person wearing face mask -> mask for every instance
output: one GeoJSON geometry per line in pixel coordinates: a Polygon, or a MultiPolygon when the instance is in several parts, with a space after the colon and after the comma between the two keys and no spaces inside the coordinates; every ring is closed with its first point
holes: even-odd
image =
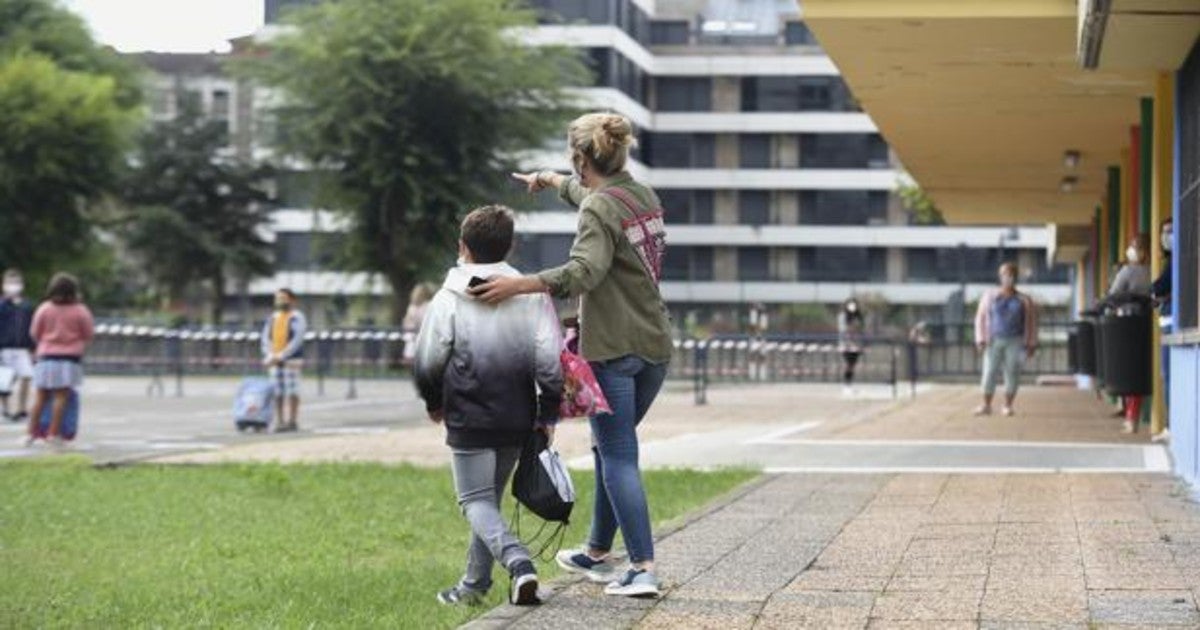
{"type": "Polygon", "coordinates": [[[990,415],[999,373],[1003,373],[1005,388],[1004,416],[1014,416],[1013,404],[1019,387],[1020,369],[1025,360],[1033,357],[1037,348],[1037,308],[1031,297],[1017,290],[1016,283],[1018,268],[1014,263],[1006,262],[999,267],[1000,287],[986,293],[980,300],[975,319],[975,336],[977,348],[984,354],[981,382],[983,401],[975,411],[976,416],[990,415]]]}
{"type": "Polygon", "coordinates": [[[33,375],[32,351],[37,347],[31,335],[31,328],[33,316],[33,305],[23,297],[24,283],[21,271],[9,268],[3,275],[3,296],[0,300],[0,364],[11,369],[16,380],[14,384],[17,395],[16,412],[10,413],[8,392],[1,397],[4,418],[18,423],[28,417],[27,409],[31,382],[33,375]]]}
{"type": "Polygon", "coordinates": [[[298,414],[300,399],[300,380],[303,355],[304,336],[307,330],[307,323],[303,314],[295,308],[296,300],[295,294],[289,288],[280,288],[275,295],[275,310],[265,323],[261,336],[261,348],[268,374],[275,386],[276,408],[276,432],[289,432],[298,430],[298,414]],[[287,410],[285,420],[285,401],[287,410]]]}
{"type": "MultiPolygon", "coordinates": [[[[1149,297],[1151,293],[1151,282],[1149,262],[1149,238],[1144,234],[1139,234],[1131,239],[1125,252],[1125,262],[1114,278],[1108,293],[1109,297],[1132,295],[1149,297]]],[[[1123,433],[1132,433],[1136,432],[1142,409],[1143,396],[1123,396],[1125,416],[1123,433]]]]}
{"type": "Polygon", "coordinates": [[[844,361],[843,384],[843,394],[848,396],[854,394],[853,385],[856,367],[863,349],[865,321],[857,300],[852,297],[845,301],[838,317],[838,327],[839,345],[844,361]]]}
{"type": "MultiPolygon", "coordinates": [[[[1167,334],[1171,332],[1173,321],[1171,298],[1172,294],[1172,279],[1171,256],[1173,245],[1173,218],[1167,218],[1162,223],[1160,230],[1160,245],[1162,249],[1163,260],[1162,271],[1157,279],[1152,283],[1151,294],[1159,310],[1159,323],[1161,334],[1167,334]]],[[[1160,353],[1162,380],[1164,384],[1169,382],[1170,367],[1169,354],[1166,347],[1160,347],[1160,353]]],[[[1163,431],[1151,438],[1155,441],[1161,441],[1169,439],[1169,412],[1164,419],[1165,423],[1163,431]]],[[[1169,397],[1164,396],[1164,409],[1169,405],[1169,397]]]]}
{"type": "Polygon", "coordinates": [[[578,118],[568,126],[568,143],[576,176],[568,177],[549,171],[515,175],[533,193],[553,186],[563,200],[578,208],[578,230],[566,264],[528,276],[498,276],[474,288],[474,297],[495,304],[519,294],[548,292],[557,298],[580,298],[580,353],[589,362],[613,412],[590,417],[595,465],[595,506],[589,539],[586,548],[560,552],[556,559],[560,566],[596,582],[609,582],[604,592],[612,596],[650,597],[659,595],[659,581],[654,574],[654,548],[648,507],[638,461],[638,427],[660,390],[673,349],[669,315],[659,290],[666,233],[660,199],[652,189],[634,179],[626,169],[629,151],[635,142],[631,121],[618,114],[594,113],[578,118]],[[631,567],[622,573],[611,553],[618,529],[624,540],[631,567]]]}

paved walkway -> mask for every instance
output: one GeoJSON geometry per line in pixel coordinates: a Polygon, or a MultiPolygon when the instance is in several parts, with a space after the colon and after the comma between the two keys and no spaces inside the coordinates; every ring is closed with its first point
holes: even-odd
{"type": "Polygon", "coordinates": [[[1169,475],[1026,475],[807,475],[769,475],[759,486],[658,541],[659,570],[669,591],[658,601],[606,598],[598,585],[576,581],[567,583],[538,609],[500,608],[470,626],[476,628],[841,628],[1200,628],[1200,508],[1169,475]]]}

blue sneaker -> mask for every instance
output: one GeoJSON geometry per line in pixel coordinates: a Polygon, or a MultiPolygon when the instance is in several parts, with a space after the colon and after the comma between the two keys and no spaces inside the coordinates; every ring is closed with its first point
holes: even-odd
{"type": "Polygon", "coordinates": [[[660,594],[660,585],[658,580],[650,571],[629,569],[621,578],[610,583],[604,590],[607,595],[644,598],[657,598],[660,594]]]}
{"type": "Polygon", "coordinates": [[[609,556],[599,560],[592,559],[584,549],[558,551],[555,558],[558,565],[566,571],[584,576],[592,582],[608,584],[616,577],[616,568],[609,556]]]}

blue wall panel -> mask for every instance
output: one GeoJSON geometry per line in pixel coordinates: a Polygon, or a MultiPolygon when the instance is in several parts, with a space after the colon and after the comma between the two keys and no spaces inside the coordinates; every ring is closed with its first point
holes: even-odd
{"type": "Polygon", "coordinates": [[[1172,347],[1169,391],[1170,415],[1171,449],[1177,474],[1193,484],[1200,484],[1200,398],[1197,385],[1200,381],[1200,348],[1194,346],[1172,347]]]}

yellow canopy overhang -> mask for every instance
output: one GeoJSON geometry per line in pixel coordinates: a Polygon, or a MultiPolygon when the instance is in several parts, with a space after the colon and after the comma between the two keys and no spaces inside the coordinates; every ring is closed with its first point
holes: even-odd
{"type": "MultiPolygon", "coordinates": [[[[1106,61],[1105,54],[1120,57],[1136,27],[1119,16],[1109,16],[1107,46],[1099,70],[1083,70],[1078,63],[1079,15],[1074,0],[803,0],[804,18],[914,179],[929,193],[950,222],[1002,224],[1046,223],[1088,225],[1105,188],[1107,166],[1120,163],[1120,150],[1130,142],[1129,128],[1138,122],[1138,98],[1152,95],[1156,68],[1139,65],[1161,62],[1159,52],[1126,66],[1106,61]],[[1073,170],[1063,163],[1065,151],[1079,151],[1080,162],[1073,170]],[[1061,191],[1064,176],[1077,178],[1071,193],[1061,191]]],[[[1182,54],[1174,43],[1170,55],[1182,54]]]]}

